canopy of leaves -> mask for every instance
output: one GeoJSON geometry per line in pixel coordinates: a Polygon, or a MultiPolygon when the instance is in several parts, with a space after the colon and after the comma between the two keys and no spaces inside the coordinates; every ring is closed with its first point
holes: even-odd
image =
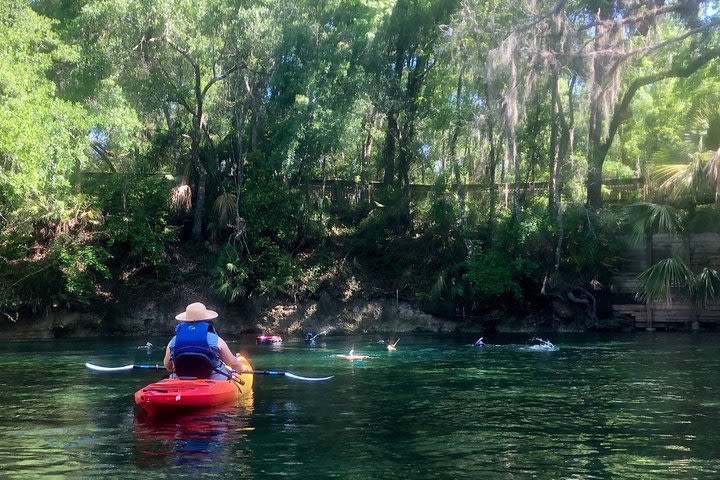
{"type": "MultiPolygon", "coordinates": [[[[507,2],[468,0],[228,0],[43,0],[31,3],[7,0],[0,8],[0,310],[14,314],[21,308],[110,298],[115,288],[167,281],[179,257],[176,242],[193,239],[187,250],[213,268],[215,290],[237,303],[256,293],[297,298],[317,291],[327,257],[351,258],[380,294],[396,295],[452,315],[460,309],[501,308],[505,300],[521,298],[548,309],[548,298],[539,294],[547,282],[572,285],[609,281],[614,265],[615,216],[598,208],[605,203],[630,204],[628,219],[636,234],[717,230],[720,192],[718,90],[719,28],[717,2],[507,2]],[[39,271],[56,287],[40,282],[39,271]]],[[[678,264],[671,261],[642,276],[645,298],[655,298],[687,280],[678,264]]],[[[711,264],[693,297],[702,305],[713,299],[714,280],[711,264]]]]}

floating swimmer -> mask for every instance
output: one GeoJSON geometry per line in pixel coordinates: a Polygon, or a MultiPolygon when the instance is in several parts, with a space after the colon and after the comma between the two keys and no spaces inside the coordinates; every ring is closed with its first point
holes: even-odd
{"type": "Polygon", "coordinates": [[[543,339],[538,337],[533,337],[530,341],[535,343],[529,346],[529,349],[539,351],[554,351],[558,349],[555,345],[548,340],[543,339]]]}
{"type": "Polygon", "coordinates": [[[348,354],[340,354],[336,355],[336,357],[345,359],[350,360],[363,360],[369,358],[369,356],[365,355],[359,355],[355,354],[354,348],[350,350],[348,354]]]}
{"type": "Polygon", "coordinates": [[[312,332],[307,332],[305,337],[305,341],[309,343],[313,343],[317,337],[324,335],[326,335],[331,331],[332,327],[329,327],[316,334],[312,332]]]}

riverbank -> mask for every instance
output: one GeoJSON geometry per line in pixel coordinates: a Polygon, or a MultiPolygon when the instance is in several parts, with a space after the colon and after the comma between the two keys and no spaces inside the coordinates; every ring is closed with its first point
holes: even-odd
{"type": "Polygon", "coordinates": [[[303,336],[305,332],[329,330],[334,334],[396,333],[415,332],[442,333],[530,332],[549,331],[582,331],[581,326],[546,324],[540,318],[531,316],[519,317],[496,312],[481,316],[449,319],[425,313],[412,304],[392,299],[367,299],[359,298],[342,301],[324,292],[316,298],[295,303],[271,301],[263,299],[248,302],[242,306],[225,305],[202,296],[154,298],[141,301],[109,304],[82,311],[70,311],[66,309],[55,309],[35,315],[20,317],[14,322],[7,321],[0,325],[0,331],[5,339],[125,336],[170,336],[176,324],[174,316],[185,308],[187,301],[202,301],[219,313],[217,328],[227,336],[249,333],[275,333],[290,336],[303,336]]]}
{"type": "Polygon", "coordinates": [[[526,332],[531,333],[567,331],[576,332],[598,327],[609,330],[628,330],[632,324],[624,320],[605,319],[600,326],[589,323],[583,306],[554,301],[555,315],[527,307],[524,313],[496,310],[470,316],[456,315],[451,317],[430,314],[417,304],[403,299],[402,291],[390,297],[388,292],[381,289],[382,280],[338,253],[332,263],[316,279],[319,286],[315,292],[296,298],[276,298],[254,295],[236,304],[229,304],[216,293],[208,279],[213,277],[211,269],[202,259],[188,255],[174,255],[182,260],[173,261],[168,281],[156,281],[152,278],[138,278],[128,282],[115,281],[107,285],[100,296],[88,305],[62,305],[39,312],[21,314],[13,321],[6,319],[0,323],[0,334],[9,339],[83,337],[140,336],[172,336],[176,322],[174,317],[190,303],[200,301],[219,313],[217,328],[226,336],[253,333],[273,333],[288,336],[302,336],[309,331],[317,332],[330,329],[333,334],[385,333],[390,335],[405,332],[454,333],[526,332]]]}

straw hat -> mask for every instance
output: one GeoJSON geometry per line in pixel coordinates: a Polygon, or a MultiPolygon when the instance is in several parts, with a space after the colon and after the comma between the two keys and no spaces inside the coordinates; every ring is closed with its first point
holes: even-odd
{"type": "Polygon", "coordinates": [[[203,303],[196,302],[191,304],[186,307],[187,310],[175,316],[176,320],[188,322],[192,322],[210,320],[217,318],[218,316],[217,312],[207,309],[203,303]]]}

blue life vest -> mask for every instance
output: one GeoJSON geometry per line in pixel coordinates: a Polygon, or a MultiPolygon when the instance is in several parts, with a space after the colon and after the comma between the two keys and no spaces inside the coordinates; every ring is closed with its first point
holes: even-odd
{"type": "Polygon", "coordinates": [[[172,359],[175,366],[175,373],[180,377],[210,378],[214,373],[225,370],[224,365],[221,359],[218,344],[219,338],[212,325],[208,322],[188,322],[179,324],[176,329],[176,335],[171,341],[172,359]]]}

